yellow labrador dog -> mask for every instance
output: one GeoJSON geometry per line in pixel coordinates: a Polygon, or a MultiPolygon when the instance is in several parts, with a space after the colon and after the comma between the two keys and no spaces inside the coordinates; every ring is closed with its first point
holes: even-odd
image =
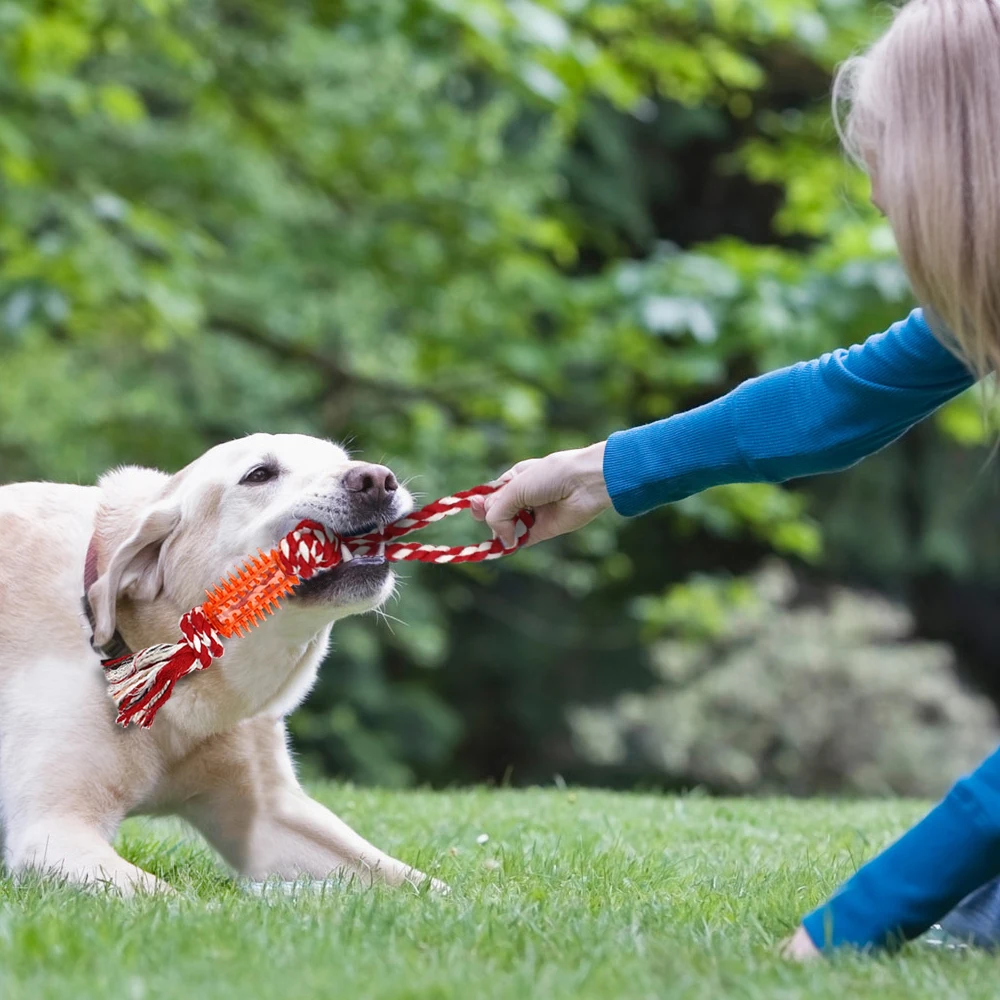
{"type": "Polygon", "coordinates": [[[268,549],[303,518],[314,519],[343,535],[360,533],[409,513],[413,501],[387,467],[353,461],[332,443],[304,436],[259,434],[217,446],[175,475],[131,466],[106,474],[95,488],[32,482],[0,487],[0,815],[5,863],[14,874],[37,868],[79,883],[102,882],[125,892],[162,886],[155,877],[118,856],[111,845],[120,821],[130,813],[179,814],[199,829],[235,870],[252,878],[349,875],[396,884],[421,881],[424,875],[379,851],[301,789],[288,751],[284,717],[304,699],[314,682],[335,620],[380,606],[393,591],[394,577],[383,555],[357,558],[300,585],[281,610],[246,638],[227,640],[225,657],[181,682],[149,731],[117,727],[97,651],[123,643],[132,650],[176,641],[178,619],[247,554],[268,549]],[[88,587],[94,634],[81,614],[88,549],[96,559],[96,581],[88,587]]]}

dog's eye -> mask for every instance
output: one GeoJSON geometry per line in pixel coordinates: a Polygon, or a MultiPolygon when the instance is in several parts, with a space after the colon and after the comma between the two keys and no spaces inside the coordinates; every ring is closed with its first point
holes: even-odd
{"type": "Polygon", "coordinates": [[[240,485],[254,485],[266,483],[276,478],[278,473],[274,467],[262,465],[254,468],[247,473],[240,481],[240,485]]]}

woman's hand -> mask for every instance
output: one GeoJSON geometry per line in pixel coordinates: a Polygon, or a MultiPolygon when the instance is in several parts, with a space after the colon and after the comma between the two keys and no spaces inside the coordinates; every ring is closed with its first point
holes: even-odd
{"type": "Polygon", "coordinates": [[[783,958],[794,961],[803,962],[812,960],[821,957],[821,953],[816,947],[803,926],[799,926],[794,935],[781,946],[780,953],[783,958]]]}
{"type": "Polygon", "coordinates": [[[521,509],[533,508],[535,521],[531,531],[529,545],[581,528],[612,505],[605,483],[603,473],[604,441],[585,448],[554,453],[543,458],[526,460],[517,464],[497,481],[506,485],[492,495],[472,498],[471,512],[477,520],[484,520],[506,548],[513,548],[515,540],[514,515],[521,509]]]}

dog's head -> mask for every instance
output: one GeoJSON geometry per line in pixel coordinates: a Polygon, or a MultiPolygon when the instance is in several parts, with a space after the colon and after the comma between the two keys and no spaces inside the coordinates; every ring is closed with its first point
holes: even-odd
{"type": "MultiPolygon", "coordinates": [[[[117,601],[122,595],[134,601],[152,601],[163,595],[182,611],[203,601],[206,590],[259,549],[267,551],[302,519],[315,520],[343,536],[362,534],[399,518],[412,509],[412,499],[387,467],[351,460],[343,450],[329,442],[306,436],[258,434],[217,446],[173,476],[131,466],[111,472],[100,481],[104,496],[96,527],[102,573],[88,592],[95,617],[95,642],[104,645],[114,633],[117,601]]],[[[299,585],[288,601],[315,613],[310,615],[320,625],[379,606],[392,593],[394,576],[383,556],[356,558],[299,585]]]]}

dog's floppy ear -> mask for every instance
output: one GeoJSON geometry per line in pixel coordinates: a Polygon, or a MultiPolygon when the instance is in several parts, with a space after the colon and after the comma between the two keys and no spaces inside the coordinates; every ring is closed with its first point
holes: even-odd
{"type": "Polygon", "coordinates": [[[139,514],[137,526],[111,553],[105,573],[94,582],[88,595],[94,615],[94,644],[99,647],[105,645],[115,632],[116,605],[118,596],[127,589],[135,599],[152,599],[162,590],[163,574],[160,558],[163,543],[180,521],[180,510],[178,504],[161,502],[145,509],[139,514]]]}

